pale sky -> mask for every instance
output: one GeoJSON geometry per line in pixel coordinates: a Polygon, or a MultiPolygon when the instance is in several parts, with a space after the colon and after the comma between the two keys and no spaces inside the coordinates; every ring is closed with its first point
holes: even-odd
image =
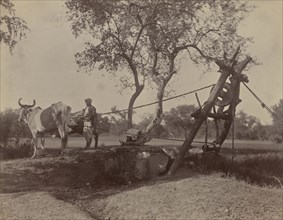
{"type": "MultiPolygon", "coordinates": [[[[75,53],[83,50],[84,36],[76,39],[73,35],[65,16],[64,1],[23,1],[14,1],[17,16],[22,17],[27,23],[31,31],[27,34],[27,38],[19,42],[11,55],[6,45],[1,45],[1,111],[7,107],[18,108],[17,100],[23,98],[22,102],[31,103],[34,98],[39,106],[45,108],[56,102],[61,101],[71,106],[73,112],[84,108],[84,98],[91,97],[99,113],[108,112],[114,104],[120,109],[126,108],[132,91],[126,91],[121,95],[115,86],[115,82],[103,77],[101,72],[97,70],[90,76],[83,72],[77,72],[74,55],[75,53]]],[[[282,1],[269,1],[252,1],[257,7],[243,23],[241,34],[254,38],[254,43],[248,48],[249,54],[255,55],[262,64],[251,69],[247,72],[250,82],[248,84],[267,105],[271,106],[278,103],[282,95],[282,1]]],[[[174,91],[169,96],[187,92],[216,82],[219,76],[216,70],[202,75],[202,71],[191,64],[189,60],[184,60],[180,71],[171,82],[170,86],[174,91]]],[[[237,111],[242,110],[251,115],[258,117],[263,124],[271,123],[271,118],[268,112],[260,107],[260,105],[243,86],[240,94],[242,101],[238,106],[237,111]]],[[[196,104],[195,96],[191,95],[164,103],[164,111],[181,104],[196,104]]],[[[155,90],[145,90],[135,103],[135,106],[155,101],[155,90]]],[[[137,109],[133,120],[138,122],[145,113],[154,113],[155,105],[141,109],[137,109]]],[[[208,97],[208,91],[198,93],[203,103],[208,97]]]]}

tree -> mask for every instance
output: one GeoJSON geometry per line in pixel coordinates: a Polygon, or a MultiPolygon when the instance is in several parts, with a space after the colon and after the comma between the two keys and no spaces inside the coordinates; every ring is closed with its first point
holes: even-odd
{"type": "MultiPolygon", "coordinates": [[[[136,100],[143,90],[145,82],[147,61],[144,57],[144,50],[143,33],[145,29],[152,21],[151,17],[152,15],[151,8],[142,7],[136,3],[140,1],[127,0],[123,1],[115,0],[67,0],[66,5],[68,10],[67,13],[71,22],[71,27],[76,37],[84,33],[88,33],[94,38],[94,42],[87,42],[84,51],[80,52],[75,55],[78,67],[87,71],[92,71],[96,66],[109,72],[116,78],[118,73],[122,75],[119,78],[122,85],[122,90],[126,88],[134,88],[134,92],[129,100],[128,111],[128,126],[132,128],[132,123],[133,107],[136,100]],[[122,71],[128,70],[129,75],[123,75],[122,71]]],[[[143,5],[145,3],[139,2],[143,5]]]]}
{"type": "Polygon", "coordinates": [[[113,115],[110,120],[111,122],[110,129],[110,133],[116,135],[120,135],[122,134],[128,129],[126,115],[127,117],[127,113],[122,111],[119,111],[117,107],[117,106],[113,105],[115,106],[111,107],[111,111],[114,113],[114,117],[113,115]]]}
{"type": "Polygon", "coordinates": [[[237,32],[241,20],[243,20],[252,7],[248,6],[246,2],[240,1],[221,0],[211,1],[199,1],[195,0],[189,1],[163,1],[153,1],[152,5],[154,13],[152,18],[153,22],[146,28],[146,32],[149,48],[149,76],[156,85],[157,89],[157,98],[158,102],[155,117],[151,123],[144,132],[145,135],[149,134],[157,125],[161,123],[163,116],[163,109],[162,102],[164,95],[165,88],[173,76],[178,73],[180,57],[187,51],[192,62],[198,65],[204,65],[209,69],[212,62],[221,59],[226,58],[226,53],[230,54],[237,47],[245,48],[245,44],[251,39],[239,36],[237,32]]]}
{"type": "MultiPolygon", "coordinates": [[[[169,136],[169,132],[166,126],[159,124],[154,130],[151,134],[152,137],[167,137],[169,136]]],[[[154,117],[154,115],[150,114],[145,114],[143,117],[142,121],[141,121],[134,127],[142,131],[143,130],[151,123],[154,117]]]]}
{"type": "Polygon", "coordinates": [[[165,113],[165,118],[164,116],[165,124],[165,125],[169,130],[171,132],[176,136],[180,136],[177,134],[182,134],[183,132],[183,137],[186,137],[187,133],[191,128],[193,123],[193,119],[190,114],[196,110],[196,107],[193,105],[180,105],[175,108],[171,108],[169,112],[165,113]]]}
{"type": "Polygon", "coordinates": [[[252,140],[264,139],[265,138],[260,136],[264,135],[263,127],[258,119],[254,116],[249,115],[242,111],[240,111],[236,116],[234,120],[235,126],[235,138],[239,139],[252,140]]]}
{"type": "Polygon", "coordinates": [[[135,127],[140,130],[142,130],[146,128],[150,123],[152,120],[154,116],[153,114],[149,113],[144,113],[142,117],[142,119],[135,127]]]}
{"type": "Polygon", "coordinates": [[[119,78],[128,86],[134,85],[136,90],[129,103],[129,110],[128,115],[129,125],[132,125],[132,109],[134,102],[143,89],[145,80],[152,81],[157,88],[157,97],[158,103],[154,119],[144,131],[145,136],[151,132],[163,119],[163,109],[162,102],[166,86],[178,71],[180,57],[187,51],[191,60],[196,64],[204,64],[208,67],[211,62],[218,58],[222,58],[224,53],[229,53],[239,46],[243,49],[246,42],[250,39],[239,36],[237,30],[241,20],[245,18],[251,8],[243,1],[218,0],[214,1],[206,0],[201,1],[197,0],[187,1],[183,0],[173,1],[163,0],[125,1],[99,0],[92,1],[74,0],[68,0],[67,5],[69,17],[72,22],[72,30],[77,36],[84,32],[90,33],[93,37],[99,40],[96,44],[87,42],[85,51],[76,55],[78,66],[92,70],[98,64],[100,69],[106,69],[115,75],[120,68],[129,68],[135,82],[130,85],[130,78],[119,78]],[[142,76],[142,83],[139,81],[142,76]]]}
{"type": "Polygon", "coordinates": [[[108,133],[110,132],[111,122],[110,124],[110,119],[106,116],[103,117],[99,116],[99,133],[108,133]]]}
{"type": "Polygon", "coordinates": [[[4,110],[6,111],[0,112],[0,142],[5,143],[6,143],[8,139],[13,137],[17,138],[24,137],[31,137],[31,133],[27,125],[26,125],[22,123],[18,122],[19,114],[19,110],[8,109],[4,110]]]}
{"type": "Polygon", "coordinates": [[[9,0],[0,0],[0,9],[1,13],[0,18],[0,43],[3,43],[2,42],[8,46],[11,52],[19,40],[26,36],[26,33],[29,29],[25,21],[22,19],[16,16],[15,13],[14,4],[9,0]]]}
{"type": "Polygon", "coordinates": [[[283,135],[283,99],[280,99],[278,104],[277,104],[272,107],[273,113],[272,117],[273,119],[273,124],[271,128],[272,132],[272,134],[271,139],[277,142],[278,143],[282,143],[283,135]]]}

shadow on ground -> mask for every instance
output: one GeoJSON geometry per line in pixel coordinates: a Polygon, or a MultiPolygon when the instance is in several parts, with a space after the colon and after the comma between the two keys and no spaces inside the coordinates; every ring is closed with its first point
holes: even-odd
{"type": "Polygon", "coordinates": [[[101,172],[102,167],[89,164],[77,161],[75,156],[54,156],[58,152],[54,150],[52,152],[48,151],[49,156],[35,159],[19,159],[15,160],[1,161],[0,193],[25,193],[42,191],[46,191],[58,199],[77,204],[80,201],[103,198],[111,195],[130,190],[136,189],[140,187],[152,185],[170,181],[177,181],[186,178],[197,178],[200,174],[194,169],[191,170],[186,167],[181,168],[175,175],[171,177],[163,175],[154,179],[148,179],[141,181],[129,176],[111,175],[101,172]]]}
{"type": "Polygon", "coordinates": [[[208,154],[201,158],[184,161],[184,164],[174,176],[160,176],[154,179],[148,179],[141,181],[126,175],[110,175],[100,171],[104,168],[97,164],[90,164],[77,161],[76,155],[71,155],[58,156],[59,149],[47,149],[47,156],[42,158],[33,159],[1,160],[0,193],[13,193],[37,191],[47,191],[59,199],[73,203],[80,201],[92,199],[103,198],[124,191],[132,190],[140,187],[152,185],[170,181],[178,181],[185,178],[197,178],[201,175],[209,175],[214,172],[221,172],[225,176],[232,176],[250,183],[262,186],[270,185],[275,186],[282,186],[283,176],[283,167],[281,166],[283,162],[283,156],[282,152],[250,149],[240,149],[232,161],[233,152],[228,149],[224,149],[220,155],[208,154]]]}

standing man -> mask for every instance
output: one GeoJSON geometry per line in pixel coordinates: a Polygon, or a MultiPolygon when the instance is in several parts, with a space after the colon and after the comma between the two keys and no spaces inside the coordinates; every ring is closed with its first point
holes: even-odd
{"type": "Polygon", "coordinates": [[[96,112],[96,108],[93,106],[92,105],[92,99],[88,98],[86,99],[85,100],[86,106],[84,110],[83,108],[83,122],[84,120],[83,134],[86,140],[86,144],[85,149],[89,149],[92,141],[93,136],[94,134],[95,140],[95,148],[97,148],[98,140],[98,128],[97,130],[98,122],[98,116],[96,112]]]}

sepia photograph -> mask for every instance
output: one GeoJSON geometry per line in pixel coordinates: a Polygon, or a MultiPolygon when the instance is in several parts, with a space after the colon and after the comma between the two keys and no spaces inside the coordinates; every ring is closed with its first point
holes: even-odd
{"type": "Polygon", "coordinates": [[[160,220],[262,219],[283,220],[283,73],[282,69],[283,51],[283,0],[0,0],[0,216],[0,220],[100,220],[104,219],[139,220],[153,219],[160,220]]]}

